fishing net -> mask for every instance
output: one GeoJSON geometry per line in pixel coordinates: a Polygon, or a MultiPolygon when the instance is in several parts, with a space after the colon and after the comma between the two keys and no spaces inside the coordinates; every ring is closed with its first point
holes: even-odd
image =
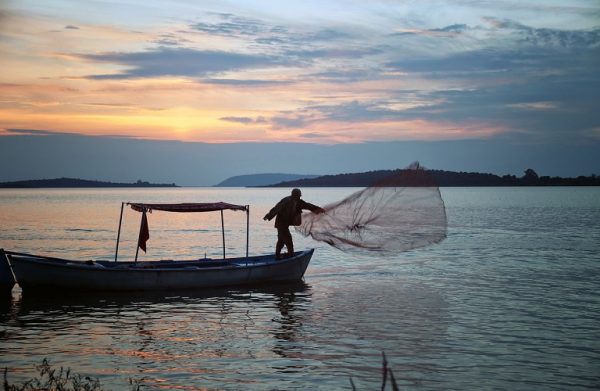
{"type": "Polygon", "coordinates": [[[405,169],[394,171],[392,175],[340,201],[325,206],[323,214],[303,214],[303,223],[295,229],[305,236],[310,236],[315,240],[324,242],[343,251],[387,255],[422,247],[442,241],[446,236],[447,223],[444,203],[439,190],[430,173],[416,162],[405,169]]]}

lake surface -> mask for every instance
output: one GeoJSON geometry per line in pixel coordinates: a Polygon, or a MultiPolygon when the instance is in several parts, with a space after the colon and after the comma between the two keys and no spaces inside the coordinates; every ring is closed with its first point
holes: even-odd
{"type": "MultiPolygon", "coordinates": [[[[34,367],[47,357],[52,364],[99,378],[104,387],[116,390],[128,389],[128,378],[140,379],[144,389],[291,389],[350,390],[350,376],[359,390],[379,389],[383,350],[401,389],[583,390],[600,388],[600,188],[442,188],[448,219],[448,237],[443,243],[385,258],[352,255],[294,234],[296,248],[317,248],[303,284],[267,289],[240,289],[124,295],[27,296],[16,287],[0,306],[0,367],[9,367],[9,381],[25,380],[35,374],[34,367]]],[[[261,218],[288,190],[278,189],[177,188],[173,189],[0,190],[0,248],[82,259],[113,259],[121,202],[201,202],[222,201],[251,205],[250,254],[272,252],[277,231],[261,218]]],[[[144,260],[222,255],[220,216],[155,213],[149,215],[150,238],[144,260]]],[[[245,213],[225,212],[227,254],[233,256],[245,254],[245,213]]],[[[126,208],[119,259],[133,258],[140,215],[126,208]]],[[[303,189],[304,199],[320,205],[340,199],[357,189],[303,189]]]]}

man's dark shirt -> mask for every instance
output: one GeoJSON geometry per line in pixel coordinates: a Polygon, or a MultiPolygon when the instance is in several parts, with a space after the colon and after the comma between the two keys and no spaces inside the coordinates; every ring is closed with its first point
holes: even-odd
{"type": "Polygon", "coordinates": [[[276,215],[275,224],[275,228],[284,228],[293,225],[299,225],[300,221],[300,217],[303,209],[306,210],[311,210],[312,212],[316,212],[320,209],[319,207],[304,201],[302,199],[291,196],[287,196],[274,206],[265,217],[270,220],[276,215]]]}

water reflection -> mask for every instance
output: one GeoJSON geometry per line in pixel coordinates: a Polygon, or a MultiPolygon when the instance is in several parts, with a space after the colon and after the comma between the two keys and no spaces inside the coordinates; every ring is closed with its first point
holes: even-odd
{"type": "Polygon", "coordinates": [[[14,300],[11,292],[3,290],[0,295],[0,324],[4,323],[8,319],[11,317],[11,312],[13,309],[13,302],[14,300]]]}
{"type": "Polygon", "coordinates": [[[282,357],[292,357],[296,347],[292,343],[298,341],[298,335],[303,324],[305,311],[311,298],[311,293],[307,285],[305,289],[293,291],[279,292],[275,294],[276,299],[275,303],[279,311],[280,315],[272,320],[277,324],[278,328],[274,329],[273,335],[276,340],[276,345],[272,348],[273,352],[282,357]]]}
{"type": "Polygon", "coordinates": [[[252,286],[244,288],[231,288],[192,290],[162,291],[106,292],[17,292],[13,295],[2,297],[1,303],[6,303],[6,308],[18,307],[20,316],[38,312],[47,313],[59,311],[72,314],[81,313],[86,313],[97,310],[120,308],[150,307],[154,306],[202,303],[203,301],[220,304],[220,313],[225,314],[232,308],[226,304],[237,301],[251,303],[276,302],[277,307],[286,312],[284,301],[293,301],[295,296],[309,297],[310,287],[304,282],[288,284],[272,284],[268,286],[252,286]]]}
{"type": "MultiPolygon", "coordinates": [[[[301,374],[310,371],[322,378],[330,378],[332,371],[351,373],[358,382],[372,382],[371,361],[378,363],[382,349],[396,357],[395,368],[410,373],[424,373],[435,373],[440,369],[427,359],[440,351],[440,342],[447,338],[447,305],[441,297],[426,287],[396,280],[371,284],[367,287],[343,286],[326,279],[320,279],[321,292],[316,293],[305,283],[259,287],[169,292],[69,293],[43,294],[17,291],[4,314],[3,323],[13,332],[1,336],[0,353],[10,362],[20,356],[33,354],[27,348],[35,344],[39,358],[49,357],[58,364],[72,365],[73,360],[87,362],[96,373],[115,373],[115,367],[125,376],[140,378],[158,387],[160,383],[177,384],[182,373],[191,381],[199,377],[198,384],[222,384],[224,377],[237,386],[252,381],[252,373],[240,373],[240,361],[263,373],[265,365],[273,375],[290,376],[289,382],[299,382],[301,374]],[[391,310],[382,318],[385,309],[391,310]]],[[[418,381],[406,375],[408,381],[418,381]]]]}
{"type": "Polygon", "coordinates": [[[264,359],[273,355],[285,357],[286,345],[280,342],[295,341],[303,323],[303,315],[311,306],[311,287],[303,283],[263,287],[167,292],[37,294],[17,291],[3,306],[1,326],[9,331],[0,335],[0,355],[7,364],[19,362],[19,357],[39,357],[39,361],[47,357],[57,364],[70,366],[87,365],[97,373],[115,373],[115,369],[125,375],[138,378],[147,377],[146,382],[160,382],[173,376],[168,382],[173,384],[181,372],[206,379],[228,375],[237,382],[244,380],[232,374],[239,370],[239,360],[264,359]],[[35,345],[35,352],[29,349],[35,345]]]}

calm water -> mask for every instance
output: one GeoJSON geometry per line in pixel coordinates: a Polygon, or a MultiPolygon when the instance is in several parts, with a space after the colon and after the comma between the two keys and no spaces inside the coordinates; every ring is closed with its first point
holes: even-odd
{"type": "MultiPolygon", "coordinates": [[[[17,288],[3,301],[0,313],[0,367],[9,367],[9,379],[22,380],[34,374],[33,367],[47,357],[53,365],[71,367],[75,372],[99,377],[104,387],[127,390],[129,378],[142,379],[145,389],[350,389],[350,376],[359,389],[377,389],[380,382],[381,354],[384,350],[402,389],[516,389],[527,390],[600,389],[600,188],[442,188],[449,221],[448,238],[440,244],[385,259],[353,256],[295,235],[296,248],[317,248],[302,285],[259,290],[244,289],[140,295],[69,295],[61,297],[26,296],[17,288]]],[[[272,252],[276,230],[261,217],[285,194],[284,190],[186,188],[141,190],[0,190],[0,248],[85,259],[113,258],[120,201],[205,202],[218,200],[251,205],[250,253],[272,252]]],[[[150,238],[146,259],[221,255],[220,215],[179,215],[157,212],[149,216],[150,238]]],[[[232,256],[245,254],[245,214],[226,211],[227,253],[232,256]]],[[[133,257],[140,215],[129,210],[125,214],[120,255],[123,259],[133,257]]],[[[308,189],[303,190],[305,200],[319,204],[341,199],[353,189],[308,189]]]]}

